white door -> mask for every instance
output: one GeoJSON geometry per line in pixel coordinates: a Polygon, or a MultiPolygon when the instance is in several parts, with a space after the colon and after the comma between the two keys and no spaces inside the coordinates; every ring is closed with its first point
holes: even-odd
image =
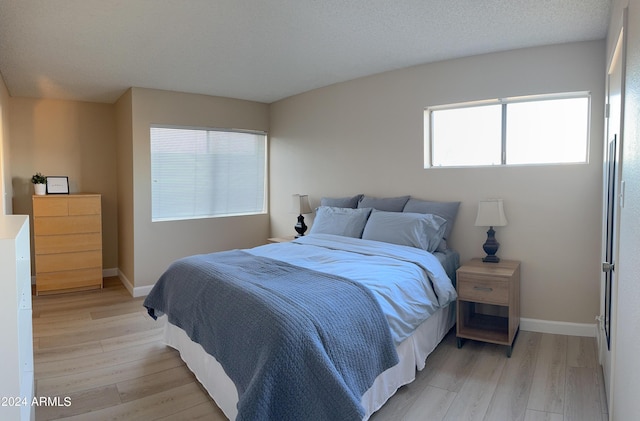
{"type": "Polygon", "coordinates": [[[602,272],[599,349],[600,359],[603,370],[607,401],[611,404],[612,386],[612,366],[611,351],[615,344],[615,312],[617,297],[617,278],[615,268],[618,252],[619,212],[623,190],[620,180],[620,154],[622,143],[622,139],[624,76],[625,41],[623,28],[620,33],[614,53],[610,61],[607,76],[607,101],[606,138],[604,154],[603,223],[602,272]]]}

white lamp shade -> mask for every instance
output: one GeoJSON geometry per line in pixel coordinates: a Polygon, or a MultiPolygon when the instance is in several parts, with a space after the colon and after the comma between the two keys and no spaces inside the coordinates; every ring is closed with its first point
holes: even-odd
{"type": "Polygon", "coordinates": [[[308,195],[294,194],[292,197],[292,205],[291,212],[297,214],[308,214],[312,213],[308,197],[308,195]]]}
{"type": "Polygon", "coordinates": [[[479,201],[477,217],[475,222],[475,226],[507,226],[507,220],[504,212],[503,201],[502,199],[488,199],[488,200],[479,201]]]}

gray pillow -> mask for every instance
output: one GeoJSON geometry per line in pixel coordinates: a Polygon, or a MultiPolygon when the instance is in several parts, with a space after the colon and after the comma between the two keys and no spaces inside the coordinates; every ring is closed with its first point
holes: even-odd
{"type": "Polygon", "coordinates": [[[431,214],[437,215],[447,220],[447,224],[443,239],[449,239],[454,225],[460,202],[440,202],[428,201],[411,198],[406,204],[403,211],[404,212],[431,214]]]}
{"type": "Polygon", "coordinates": [[[309,234],[331,234],[357,238],[361,238],[363,231],[371,210],[370,208],[356,209],[322,206],[316,209],[316,215],[309,234]]]}
{"type": "Polygon", "coordinates": [[[445,219],[439,216],[431,214],[389,212],[373,210],[366,224],[362,237],[364,239],[380,241],[401,245],[419,248],[430,252],[434,252],[440,243],[442,239],[447,223],[445,219]]]}
{"type": "Polygon", "coordinates": [[[376,209],[381,211],[398,212],[402,212],[410,196],[406,196],[387,198],[378,198],[366,196],[363,196],[358,204],[358,208],[371,208],[376,209]]]}
{"type": "Polygon", "coordinates": [[[346,208],[352,208],[354,209],[358,207],[358,203],[363,196],[361,193],[357,195],[352,197],[333,198],[325,197],[321,198],[320,206],[326,206],[346,208]]]}

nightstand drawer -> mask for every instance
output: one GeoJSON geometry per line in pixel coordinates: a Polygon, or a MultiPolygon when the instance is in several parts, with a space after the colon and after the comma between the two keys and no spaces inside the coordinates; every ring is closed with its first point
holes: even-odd
{"type": "Polygon", "coordinates": [[[492,280],[467,280],[458,278],[458,291],[459,299],[462,300],[493,304],[509,305],[509,282],[492,280]]]}

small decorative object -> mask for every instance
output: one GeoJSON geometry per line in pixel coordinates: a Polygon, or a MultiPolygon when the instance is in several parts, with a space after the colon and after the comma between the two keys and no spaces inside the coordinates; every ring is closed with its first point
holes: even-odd
{"type": "Polygon", "coordinates": [[[501,260],[496,255],[499,248],[499,244],[495,238],[495,232],[493,227],[498,226],[506,226],[507,222],[503,206],[503,199],[489,199],[479,202],[477,217],[475,222],[475,226],[489,226],[489,230],[487,232],[487,239],[483,246],[483,248],[487,255],[482,262],[497,263],[501,260]]]}
{"type": "Polygon", "coordinates": [[[296,238],[303,236],[307,229],[307,225],[305,223],[303,214],[308,214],[312,213],[307,195],[294,194],[292,197],[292,213],[298,213],[297,223],[294,227],[297,233],[296,238]]]}
{"type": "Polygon", "coordinates": [[[47,179],[47,194],[69,194],[69,190],[68,177],[66,176],[48,176],[47,179]]]}
{"type": "Polygon", "coordinates": [[[39,172],[38,172],[32,176],[31,181],[33,183],[34,187],[34,191],[36,195],[45,195],[46,193],[46,189],[47,177],[43,175],[39,172]]]}

